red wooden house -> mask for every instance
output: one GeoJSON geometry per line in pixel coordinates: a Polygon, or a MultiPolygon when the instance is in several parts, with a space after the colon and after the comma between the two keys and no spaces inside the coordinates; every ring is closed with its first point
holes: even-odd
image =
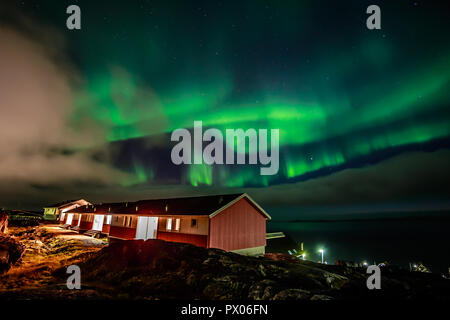
{"type": "Polygon", "coordinates": [[[209,196],[136,201],[136,202],[89,205],[73,209],[67,213],[64,223],[79,226],[80,230],[95,230],[108,234],[110,238],[125,239],[159,239],[170,241],[188,243],[208,248],[217,248],[244,254],[257,255],[264,254],[266,242],[266,221],[272,218],[253,200],[246,193],[240,194],[219,195],[209,196]]]}

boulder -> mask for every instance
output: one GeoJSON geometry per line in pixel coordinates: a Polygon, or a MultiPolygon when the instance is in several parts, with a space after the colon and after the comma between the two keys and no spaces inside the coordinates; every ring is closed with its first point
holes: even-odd
{"type": "Polygon", "coordinates": [[[0,212],[0,234],[6,234],[8,230],[8,215],[5,213],[4,212],[0,212]]]}
{"type": "Polygon", "coordinates": [[[22,257],[25,251],[25,246],[8,236],[0,235],[0,274],[8,271],[12,265],[18,262],[22,257]]]}
{"type": "Polygon", "coordinates": [[[290,288],[292,289],[287,289],[280,292],[276,294],[273,298],[273,300],[301,300],[308,299],[311,297],[311,293],[308,291],[300,289],[294,288],[290,288]]]}

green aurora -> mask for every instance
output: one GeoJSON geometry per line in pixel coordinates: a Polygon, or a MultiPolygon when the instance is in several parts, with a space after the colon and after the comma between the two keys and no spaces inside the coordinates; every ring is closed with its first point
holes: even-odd
{"type": "MultiPolygon", "coordinates": [[[[183,169],[179,181],[193,186],[214,185],[234,187],[263,186],[305,179],[349,167],[369,164],[372,155],[394,149],[419,147],[450,136],[450,42],[434,31],[449,24],[443,17],[405,1],[394,4],[380,3],[384,12],[382,30],[370,31],[365,28],[365,5],[356,3],[336,4],[308,1],[287,2],[265,1],[236,2],[213,4],[208,2],[171,4],[157,3],[148,6],[138,2],[116,11],[115,4],[80,2],[83,14],[83,30],[68,37],[69,49],[82,76],[71,123],[76,129],[88,120],[102,130],[105,144],[125,145],[130,141],[160,139],[166,141],[166,148],[157,152],[170,153],[170,133],[177,128],[192,128],[194,120],[202,120],[204,126],[224,130],[228,128],[280,129],[280,170],[277,176],[259,176],[256,169],[246,166],[228,168],[224,166],[192,165],[183,169]]],[[[136,151],[128,168],[137,177],[122,184],[130,185],[157,180],[161,167],[156,166],[153,160],[136,151]]],[[[53,8],[48,19],[54,20],[58,9],[53,8]]]]}

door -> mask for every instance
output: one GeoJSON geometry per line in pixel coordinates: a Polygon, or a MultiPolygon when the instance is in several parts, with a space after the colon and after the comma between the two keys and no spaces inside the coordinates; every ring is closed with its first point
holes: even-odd
{"type": "Polygon", "coordinates": [[[92,229],[92,230],[101,231],[102,231],[103,223],[104,219],[104,215],[95,215],[94,218],[92,229]]]}
{"type": "Polygon", "coordinates": [[[156,239],[157,237],[157,231],[158,221],[158,217],[150,217],[148,218],[147,231],[147,239],[156,239]]]}
{"type": "Polygon", "coordinates": [[[136,239],[141,239],[145,240],[150,239],[156,239],[157,235],[157,233],[158,217],[138,217],[137,227],[136,232],[136,239]]]}
{"type": "Polygon", "coordinates": [[[148,220],[148,217],[138,217],[136,232],[136,239],[141,239],[146,240],[146,236],[148,220]]]}
{"type": "Polygon", "coordinates": [[[66,224],[71,224],[73,219],[73,214],[68,214],[66,222],[66,224]]]}

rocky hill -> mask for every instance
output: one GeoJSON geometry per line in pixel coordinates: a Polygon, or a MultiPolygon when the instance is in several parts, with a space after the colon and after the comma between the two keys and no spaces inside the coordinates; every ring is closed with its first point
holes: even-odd
{"type": "MultiPolygon", "coordinates": [[[[112,289],[104,291],[107,295],[125,298],[192,299],[238,299],[275,300],[298,299],[320,300],[337,299],[362,299],[366,297],[385,299],[397,298],[406,299],[429,298],[450,299],[450,281],[437,275],[390,270],[386,268],[382,270],[382,290],[368,290],[366,284],[367,275],[363,268],[350,268],[342,266],[331,266],[286,258],[282,262],[267,258],[246,257],[216,249],[205,249],[186,244],[172,243],[159,240],[120,241],[114,242],[93,255],[80,265],[84,279],[91,286],[101,285],[112,289]]],[[[279,256],[271,255],[278,260],[279,256]]]]}
{"type": "Polygon", "coordinates": [[[382,269],[381,290],[368,290],[366,284],[367,275],[365,269],[344,266],[326,265],[296,259],[291,256],[273,253],[263,257],[248,257],[216,249],[206,249],[187,244],[167,242],[159,240],[113,241],[108,246],[104,239],[95,239],[56,227],[44,226],[22,228],[14,227],[10,229],[9,236],[0,237],[0,253],[3,252],[3,272],[0,276],[0,300],[33,299],[191,299],[221,300],[225,299],[242,300],[312,300],[393,299],[420,300],[425,299],[450,300],[450,281],[436,274],[412,272],[386,267],[382,269]],[[81,290],[69,290],[66,285],[68,265],[77,264],[81,270],[81,290]]]}

